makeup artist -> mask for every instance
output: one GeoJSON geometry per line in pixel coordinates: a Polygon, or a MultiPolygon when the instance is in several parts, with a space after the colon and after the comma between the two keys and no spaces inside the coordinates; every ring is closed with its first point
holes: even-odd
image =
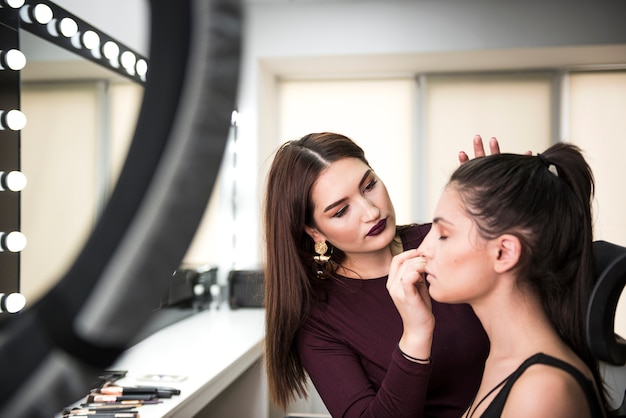
{"type": "MultiPolygon", "coordinates": [[[[270,394],[277,405],[285,409],[290,402],[307,394],[307,376],[311,380],[332,416],[349,418],[460,417],[478,389],[488,349],[487,335],[468,305],[448,305],[432,301],[432,308],[400,301],[397,310],[386,288],[387,278],[416,272],[420,257],[410,257],[400,266],[391,264],[394,254],[418,247],[430,229],[430,224],[397,226],[394,208],[384,184],[369,164],[361,147],[345,136],[329,132],[310,134],[282,145],[277,152],[270,169],[265,200],[266,302],[266,357],[270,394]]],[[[482,139],[478,135],[474,139],[475,156],[484,156],[482,139]]],[[[491,153],[500,153],[494,137],[490,143],[491,153]]],[[[468,160],[467,155],[460,153],[461,162],[468,160]]]]}

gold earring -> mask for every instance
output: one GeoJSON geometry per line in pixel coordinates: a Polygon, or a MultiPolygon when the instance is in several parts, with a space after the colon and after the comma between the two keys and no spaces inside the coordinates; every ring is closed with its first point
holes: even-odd
{"type": "Polygon", "coordinates": [[[317,242],[314,244],[314,248],[315,252],[319,255],[314,256],[314,260],[319,263],[325,263],[329,261],[330,257],[330,256],[325,255],[328,250],[328,246],[327,246],[326,242],[322,241],[321,242],[317,242]]]}

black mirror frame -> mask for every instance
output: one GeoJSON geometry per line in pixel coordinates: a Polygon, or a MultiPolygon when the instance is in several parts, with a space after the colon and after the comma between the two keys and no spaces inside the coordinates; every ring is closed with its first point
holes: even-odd
{"type": "Polygon", "coordinates": [[[236,0],[188,0],[177,2],[151,0],[151,24],[150,71],[134,137],[119,181],[97,225],[76,261],[58,284],[35,305],[4,322],[0,334],[0,361],[4,376],[0,383],[0,416],[50,416],[83,395],[101,371],[111,365],[149,318],[154,303],[184,256],[204,212],[216,180],[225,148],[237,93],[243,20],[240,2],[236,0]]]}

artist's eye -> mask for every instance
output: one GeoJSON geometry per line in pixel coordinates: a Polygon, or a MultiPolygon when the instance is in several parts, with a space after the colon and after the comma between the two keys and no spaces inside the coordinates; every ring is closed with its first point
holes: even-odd
{"type": "Polygon", "coordinates": [[[347,211],[349,206],[345,206],[343,207],[333,215],[333,217],[338,218],[342,217],[347,211]]]}

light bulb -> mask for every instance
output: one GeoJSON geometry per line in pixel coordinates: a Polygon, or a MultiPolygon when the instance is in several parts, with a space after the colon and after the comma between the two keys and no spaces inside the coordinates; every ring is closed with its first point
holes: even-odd
{"type": "Polygon", "coordinates": [[[138,75],[142,77],[146,75],[148,69],[148,65],[147,61],[143,59],[139,59],[136,64],[135,68],[138,75]]]}
{"type": "Polygon", "coordinates": [[[100,44],[100,39],[99,35],[95,32],[91,30],[86,30],[82,36],[82,43],[84,47],[90,50],[92,50],[98,48],[100,44]]]}
{"type": "Polygon", "coordinates": [[[25,1],[26,0],[3,0],[1,3],[8,6],[12,8],[18,9],[22,7],[24,5],[25,1]]]}
{"type": "Polygon", "coordinates": [[[26,236],[22,233],[18,231],[13,231],[8,233],[0,232],[0,251],[18,252],[22,251],[26,247],[27,241],[26,236]]]}
{"type": "Polygon", "coordinates": [[[47,30],[50,35],[54,37],[58,37],[59,36],[59,32],[58,23],[57,19],[52,19],[46,26],[47,30]]]}
{"type": "Polygon", "coordinates": [[[26,56],[19,50],[13,49],[6,51],[0,51],[0,69],[7,68],[11,70],[18,71],[22,70],[25,66],[26,62],[26,56]]]}
{"type": "Polygon", "coordinates": [[[23,294],[17,293],[9,293],[11,294],[0,293],[0,312],[6,312],[11,314],[16,313],[22,310],[26,303],[26,299],[23,294]]]}
{"type": "Polygon", "coordinates": [[[120,51],[119,47],[115,42],[111,41],[108,41],[103,45],[102,50],[103,54],[107,59],[112,60],[117,59],[120,51]]]}
{"type": "Polygon", "coordinates": [[[5,111],[0,110],[0,129],[8,129],[16,131],[23,129],[26,125],[27,121],[25,114],[18,110],[13,109],[15,110],[5,111]]]}
{"type": "Polygon", "coordinates": [[[62,19],[58,24],[59,31],[64,37],[70,38],[78,32],[78,26],[76,22],[72,19],[68,17],[62,19]]]}
{"type": "Polygon", "coordinates": [[[23,190],[27,184],[27,178],[22,172],[18,171],[11,171],[7,173],[0,172],[0,191],[4,191],[6,190],[16,192],[23,190]]]}
{"type": "Polygon", "coordinates": [[[35,6],[32,10],[32,13],[34,20],[41,24],[45,25],[49,23],[53,18],[53,11],[48,5],[40,3],[35,6]]]}
{"type": "Polygon", "coordinates": [[[126,70],[130,72],[134,72],[134,68],[137,60],[135,54],[134,54],[130,51],[124,51],[121,55],[120,60],[122,65],[126,70]]]}

